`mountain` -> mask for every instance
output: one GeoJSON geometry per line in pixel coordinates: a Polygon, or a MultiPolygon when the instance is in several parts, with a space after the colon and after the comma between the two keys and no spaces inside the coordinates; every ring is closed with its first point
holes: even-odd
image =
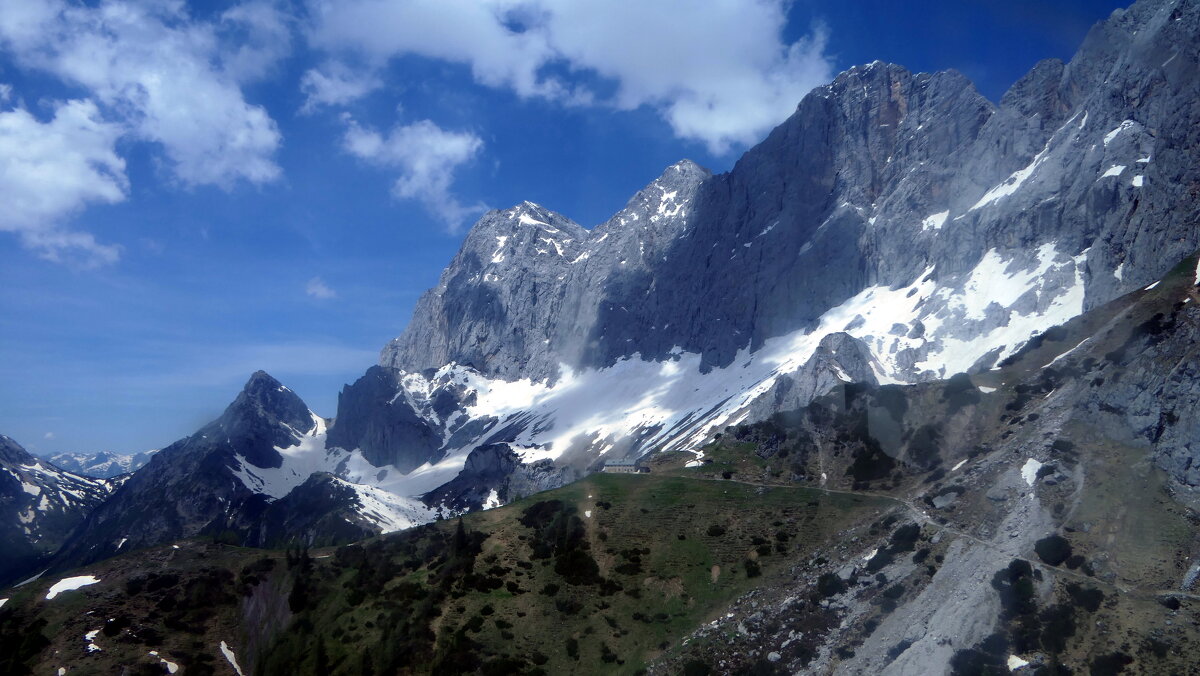
{"type": "MultiPolygon", "coordinates": [[[[115,557],[64,581],[41,580],[15,591],[0,613],[0,625],[36,673],[87,666],[105,673],[168,661],[186,668],[226,663],[229,649],[248,674],[608,673],[921,674],[1187,673],[1194,667],[1200,550],[1196,494],[1185,489],[1172,461],[1188,454],[1200,405],[1194,372],[1200,359],[1200,259],[1193,255],[1154,282],[1052,328],[990,370],[915,384],[840,383],[803,407],[732,428],[695,452],[662,452],[644,459],[648,474],[598,474],[506,505],[341,547],[311,552],[260,552],[199,541],[115,557]],[[71,603],[47,601],[48,591],[79,579],[90,582],[71,603]],[[89,652],[87,634],[103,649],[89,652]],[[41,623],[62,629],[46,636],[41,623]]],[[[473,474],[490,477],[487,463],[474,453],[473,474]]]]}
{"type": "Polygon", "coordinates": [[[1092,28],[1072,62],[1042,61],[993,104],[958,72],[917,73],[879,62],[851,69],[803,98],[793,115],[724,174],[714,175],[686,160],[670,167],[611,219],[590,230],[531,202],[488,213],[473,227],[437,285],[420,299],[407,330],[383,349],[379,364],[343,391],[327,444],[388,471],[395,490],[437,501],[430,484],[457,476],[477,450],[502,444],[516,457],[512,490],[493,476],[500,503],[523,494],[523,487],[569,480],[596,469],[603,460],[699,446],[730,424],[762,420],[776,411],[802,406],[840,382],[919,383],[992,368],[1046,329],[1148,284],[1199,247],[1196,146],[1200,145],[1200,82],[1196,6],[1191,2],[1157,0],[1138,3],[1092,28]]]}
{"type": "MultiPolygon", "coordinates": [[[[674,450],[695,451],[730,425],[750,423],[805,405],[846,381],[882,385],[930,382],[995,368],[1044,331],[1144,286],[1200,247],[1197,161],[1187,150],[1200,144],[1200,96],[1196,5],[1187,1],[1145,0],[1094,27],[1071,62],[1041,61],[994,105],[957,72],[917,73],[879,62],[851,69],[804,97],[794,114],[721,176],[685,160],[669,167],[608,221],[590,229],[530,202],[488,213],[475,224],[436,286],[423,295],[405,332],[383,348],[379,363],[342,391],[331,427],[269,376],[257,373],[220,420],[159,454],[81,528],[62,560],[80,564],[110,554],[124,537],[139,547],[197,533],[225,533],[248,545],[295,535],[274,528],[303,521],[286,509],[290,503],[321,504],[339,494],[358,505],[366,534],[506,502],[581,478],[611,460],[674,450]],[[149,527],[132,528],[139,514],[152,514],[149,527]]],[[[1195,487],[1188,449],[1168,459],[1181,488],[1195,487]]],[[[305,538],[322,540],[315,514],[305,538]]]]}
{"type": "Polygon", "coordinates": [[[46,459],[58,467],[85,476],[97,478],[110,478],[133,472],[145,465],[158,449],[131,454],[120,454],[109,451],[103,451],[92,453],[59,453],[48,456],[46,459]]]}
{"type": "Polygon", "coordinates": [[[793,115],[723,175],[684,161],[669,167],[609,221],[588,229],[530,202],[485,214],[378,364],[343,389],[331,424],[267,374],[257,372],[219,420],[158,453],[88,515],[49,564],[50,576],[87,566],[78,605],[46,603],[51,591],[84,578],[43,579],[7,593],[0,610],[0,665],[48,671],[89,661],[99,671],[233,663],[231,650],[254,673],[545,672],[948,674],[1008,673],[1184,673],[1193,668],[1200,553],[1200,385],[1200,1],[1143,0],[1094,27],[1071,62],[1042,61],[993,104],[958,73],[917,74],[879,62],[851,69],[803,98],[793,115]],[[403,530],[323,552],[259,552],[226,546],[330,545],[403,530]],[[94,617],[115,618],[102,626],[111,646],[94,655],[77,637],[96,630],[94,617]],[[650,475],[596,474],[608,459],[644,462],[650,475]]]}
{"type": "Polygon", "coordinates": [[[197,432],[155,453],[147,464],[132,475],[78,527],[55,557],[53,570],[63,570],[107,558],[119,552],[144,548],[202,534],[248,546],[273,546],[299,540],[315,545],[351,541],[427,519],[424,506],[369,487],[360,487],[321,472],[328,462],[337,467],[339,460],[324,452],[326,421],[310,411],[295,393],[261,370],[253,375],[220,417],[197,432]]]}
{"type": "Polygon", "coordinates": [[[105,500],[118,483],[74,474],[33,456],[11,438],[0,434],[0,552],[0,587],[6,586],[35,573],[42,567],[92,509],[105,500]]]}

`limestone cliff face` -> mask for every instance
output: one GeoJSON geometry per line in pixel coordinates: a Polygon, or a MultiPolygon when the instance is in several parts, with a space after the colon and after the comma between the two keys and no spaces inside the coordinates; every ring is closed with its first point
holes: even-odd
{"type": "MultiPolygon", "coordinates": [[[[659,359],[674,347],[705,354],[706,364],[726,366],[738,350],[813,324],[826,311],[871,285],[907,286],[932,267],[937,281],[954,286],[993,249],[1013,270],[1035,268],[1034,252],[1047,243],[1062,257],[1079,257],[1088,308],[1154,279],[1198,246],[1195,148],[1200,141],[1200,104],[1196,7],[1189,2],[1143,2],[1095,27],[1072,62],[1042,61],[995,105],[979,95],[959,73],[916,74],[882,62],[849,70],[805,97],[794,114],[725,174],[714,177],[687,161],[669,168],[612,219],[590,231],[530,203],[488,214],[476,225],[439,284],[422,299],[406,332],[384,349],[381,364],[413,373],[453,362],[505,379],[556,377],[559,366],[600,367],[635,353],[659,359]]],[[[1042,293],[1050,298],[1073,277],[1066,274],[1042,293]]],[[[909,369],[906,380],[934,376],[909,369]]]]}
{"type": "MultiPolygon", "coordinates": [[[[777,409],[805,404],[845,374],[875,382],[920,382],[990,367],[1041,331],[1157,279],[1200,245],[1200,162],[1200,10],[1192,0],[1145,0],[1095,26],[1071,62],[1041,61],[996,103],[985,100],[960,73],[917,74],[881,61],[851,69],[805,97],[791,116],[725,174],[713,175],[687,160],[670,167],[610,220],[590,230],[531,203],[489,213],[476,224],[435,288],[423,296],[406,331],[383,349],[378,373],[346,389],[331,444],[361,451],[373,462],[411,467],[487,443],[508,442],[572,453],[581,467],[605,447],[635,454],[693,442],[725,422],[761,418],[777,409]],[[539,395],[540,409],[501,414],[475,407],[471,380],[556,384],[567,375],[605,371],[622,364],[691,364],[687,355],[699,355],[699,373],[713,373],[712,396],[689,403],[691,414],[678,414],[676,401],[654,403],[662,418],[628,422],[623,442],[608,428],[594,432],[574,428],[569,447],[544,440],[564,419],[551,391],[539,395]],[[735,371],[768,361],[781,365],[748,379],[735,371]],[[823,339],[839,332],[844,350],[817,349],[823,339]]],[[[597,395],[594,406],[622,406],[597,395]]],[[[597,392],[620,386],[596,383],[597,392]]]]}

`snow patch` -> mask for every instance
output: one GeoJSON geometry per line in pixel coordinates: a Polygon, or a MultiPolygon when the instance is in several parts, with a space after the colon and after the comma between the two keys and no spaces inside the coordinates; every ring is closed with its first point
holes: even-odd
{"type": "Polygon", "coordinates": [[[988,190],[978,202],[967,211],[973,211],[1015,193],[1034,173],[1045,160],[1049,150],[1049,141],[1046,146],[1035,157],[1028,166],[1013,173],[1006,179],[999,184],[988,190]]]}
{"type": "Polygon", "coordinates": [[[87,642],[86,649],[88,653],[101,652],[102,650],[94,641],[96,637],[100,632],[100,629],[95,629],[88,632],[84,635],[84,640],[87,642]]]}
{"type": "Polygon", "coordinates": [[[978,386],[978,390],[983,393],[988,394],[995,392],[997,388],[985,386],[978,386]]]}
{"type": "Polygon", "coordinates": [[[947,219],[949,212],[947,211],[943,211],[927,217],[922,221],[922,230],[937,230],[941,229],[947,219]]]}
{"type": "Polygon", "coordinates": [[[1007,666],[1010,671],[1015,671],[1029,664],[1029,662],[1015,655],[1010,655],[1007,660],[1007,666]]]}
{"type": "Polygon", "coordinates": [[[1106,134],[1103,139],[1103,143],[1106,147],[1121,133],[1136,126],[1136,122],[1128,119],[1120,123],[1120,125],[1106,134]]]}
{"type": "Polygon", "coordinates": [[[520,224],[527,225],[534,225],[549,226],[549,224],[543,221],[536,219],[525,213],[521,213],[518,220],[520,224]]]}
{"type": "Polygon", "coordinates": [[[501,503],[496,489],[492,489],[484,501],[482,507],[485,510],[499,507],[501,503]]]}
{"type": "Polygon", "coordinates": [[[237,674],[239,676],[244,676],[243,672],[238,663],[234,651],[229,647],[225,641],[221,641],[220,646],[221,652],[237,674]]]}
{"type": "Polygon", "coordinates": [[[375,487],[353,483],[335,477],[334,481],[353,490],[359,504],[357,512],[380,528],[382,533],[387,533],[405,529],[430,521],[434,518],[434,513],[419,499],[401,496],[375,487]]]}
{"type": "Polygon", "coordinates": [[[91,575],[64,578],[50,587],[45,597],[46,600],[51,600],[63,592],[76,590],[82,587],[99,583],[100,579],[91,575]]]}
{"type": "Polygon", "coordinates": [[[1027,484],[1032,487],[1036,480],[1038,472],[1044,464],[1030,457],[1021,468],[1021,475],[1027,484]]]}
{"type": "Polygon", "coordinates": [[[0,607],[1,609],[4,605],[10,599],[6,598],[2,598],[4,599],[0,599],[0,607]]]}
{"type": "Polygon", "coordinates": [[[160,664],[166,668],[169,674],[174,674],[179,670],[178,664],[165,659],[166,658],[161,657],[158,651],[149,651],[148,655],[160,659],[160,664]]]}
{"type": "Polygon", "coordinates": [[[967,461],[967,459],[963,459],[951,468],[951,472],[956,471],[962,467],[967,461]]]}
{"type": "Polygon", "coordinates": [[[500,263],[504,261],[503,249],[510,236],[496,236],[497,246],[493,254],[491,261],[493,263],[500,263]]]}
{"type": "Polygon", "coordinates": [[[1160,283],[1159,281],[1155,281],[1149,285],[1144,288],[1143,291],[1148,291],[1152,290],[1157,287],[1160,283]]]}
{"type": "Polygon", "coordinates": [[[1139,188],[1144,186],[1144,175],[1137,175],[1132,178],[1131,185],[1134,187],[1139,187],[1139,188]]]}
{"type": "Polygon", "coordinates": [[[1103,178],[1113,176],[1119,176],[1126,169],[1126,165],[1114,165],[1104,172],[1101,176],[1103,178]]]}

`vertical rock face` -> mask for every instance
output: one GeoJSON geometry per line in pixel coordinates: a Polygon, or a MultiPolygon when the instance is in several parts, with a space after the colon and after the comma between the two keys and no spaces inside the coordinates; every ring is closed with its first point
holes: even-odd
{"type": "Polygon", "coordinates": [[[439,460],[443,439],[436,421],[422,417],[414,410],[410,397],[402,396],[403,388],[396,370],[376,366],[369,369],[365,375],[353,384],[345,387],[339,397],[339,417],[337,423],[329,432],[328,445],[336,447],[360,450],[365,458],[375,466],[393,465],[402,472],[407,472],[427,462],[439,460]]]}
{"type": "MultiPolygon", "coordinates": [[[[936,281],[954,285],[994,249],[1010,269],[1030,269],[1038,246],[1051,243],[1057,255],[1081,258],[1086,308],[1154,279],[1197,246],[1194,156],[1198,124],[1196,9],[1191,2],[1142,2],[1095,27],[1072,62],[1042,61],[994,106],[959,73],[913,74],[899,66],[879,63],[852,69],[804,98],[794,115],[742,158],[730,173],[713,177],[687,161],[669,169],[611,220],[589,232],[530,203],[488,215],[477,224],[436,288],[422,300],[406,333],[385,348],[381,364],[413,373],[454,362],[498,378],[555,378],[559,367],[602,367],[633,354],[660,359],[674,347],[705,355],[705,366],[726,366],[740,348],[757,349],[769,338],[813,326],[826,311],[872,285],[908,285],[932,267],[936,281]]],[[[1064,278],[1047,289],[1052,293],[1072,280],[1064,278]]]]}
{"type": "Polygon", "coordinates": [[[0,434],[0,588],[36,573],[87,514],[107,497],[114,483],[73,474],[31,455],[13,439],[0,434]]]}
{"type": "Polygon", "coordinates": [[[413,372],[439,368],[451,362],[470,367],[482,373],[507,378],[556,378],[561,364],[576,365],[596,361],[595,350],[612,339],[595,333],[600,314],[621,310],[602,306],[604,296],[639,294],[694,211],[697,195],[710,173],[688,160],[669,167],[660,177],[638,193],[611,220],[589,231],[564,217],[528,202],[507,210],[490,212],[473,227],[457,256],[443,274],[438,286],[426,293],[417,304],[410,329],[383,349],[381,365],[413,372]]]}
{"type": "Polygon", "coordinates": [[[600,453],[635,454],[698,444],[721,427],[806,403],[842,377],[881,383],[919,382],[991,367],[1039,332],[1155,280],[1200,245],[1200,37],[1200,6],[1192,0],[1145,0],[1095,26],[1071,62],[1042,61],[994,105],[957,72],[918,74],[881,62],[851,69],[803,98],[792,116],[741,158],[729,173],[714,176],[687,160],[669,168],[613,218],[589,231],[532,203],[490,213],[477,223],[436,287],[423,296],[406,331],[382,350],[381,367],[344,392],[331,444],[404,469],[428,461],[463,465],[471,449],[487,443],[508,442],[524,463],[546,459],[583,468],[600,453]]]}

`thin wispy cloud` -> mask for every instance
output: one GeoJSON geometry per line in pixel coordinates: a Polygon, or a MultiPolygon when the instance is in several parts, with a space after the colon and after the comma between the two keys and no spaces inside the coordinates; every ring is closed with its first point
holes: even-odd
{"type": "Polygon", "coordinates": [[[350,154],[374,165],[398,170],[399,174],[391,191],[396,198],[417,200],[430,213],[436,217],[452,232],[457,231],[469,218],[483,213],[487,208],[481,204],[463,205],[451,190],[455,170],[475,158],[484,145],[482,139],[470,132],[456,132],[443,129],[428,119],[405,125],[398,125],[385,134],[358,124],[353,118],[345,116],[347,126],[342,146],[350,154]]]}
{"type": "Polygon", "coordinates": [[[305,102],[301,108],[301,113],[311,113],[322,107],[344,105],[357,100],[383,87],[383,80],[372,68],[352,68],[339,61],[331,61],[305,72],[301,79],[300,88],[306,97],[305,102]]]}
{"type": "Polygon", "coordinates": [[[306,284],[305,291],[308,296],[320,300],[325,300],[335,298],[338,294],[331,288],[319,277],[312,277],[306,284]]]}

